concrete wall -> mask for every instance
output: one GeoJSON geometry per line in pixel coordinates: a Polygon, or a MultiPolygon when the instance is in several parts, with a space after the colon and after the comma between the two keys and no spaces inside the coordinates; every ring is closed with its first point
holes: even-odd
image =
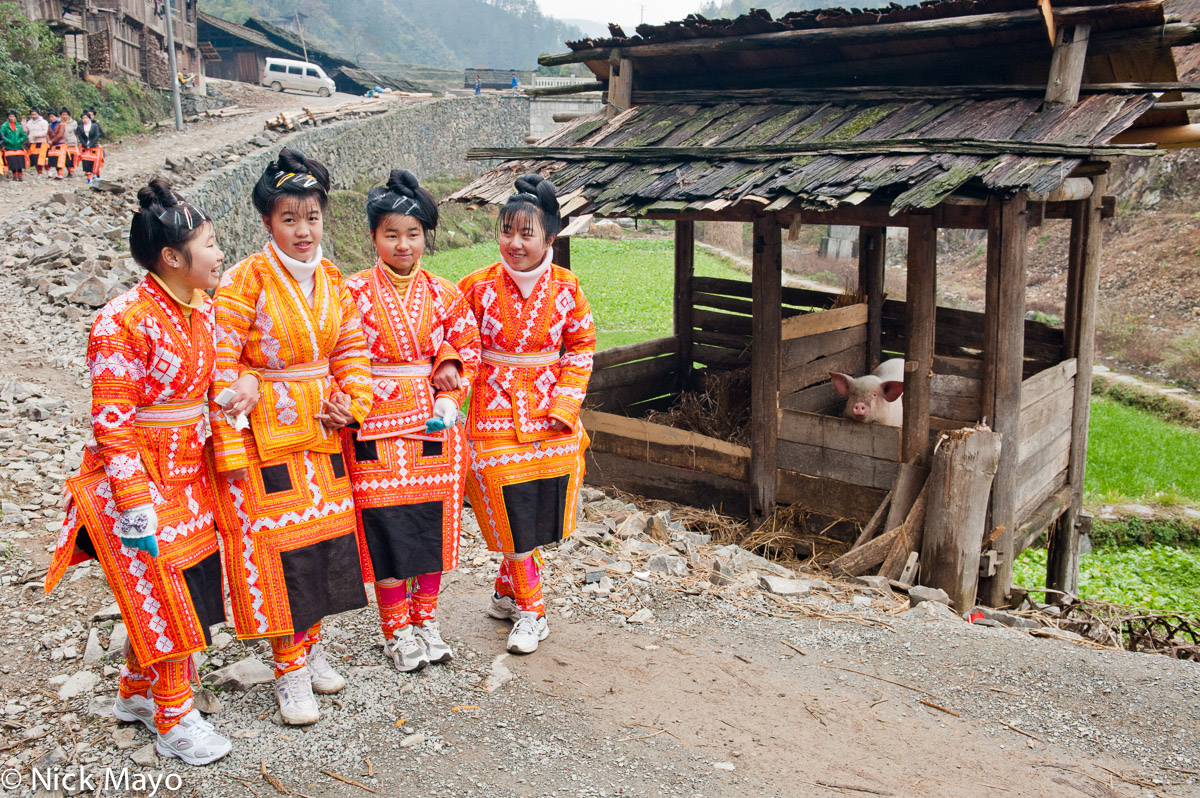
{"type": "Polygon", "coordinates": [[[553,118],[554,114],[590,114],[603,108],[599,94],[588,94],[575,97],[551,98],[535,98],[531,102],[530,136],[540,140],[550,135],[567,123],[554,123],[553,118]]]}
{"type": "Polygon", "coordinates": [[[382,181],[395,166],[411,170],[421,179],[479,174],[487,169],[487,162],[466,162],[465,153],[473,147],[524,146],[530,123],[529,98],[495,95],[442,100],[404,106],[382,115],[305,130],[280,139],[277,143],[215,171],[186,190],[186,196],[216,218],[227,262],[234,262],[263,247],[265,239],[261,220],[251,204],[251,190],[262,173],[284,145],[295,148],[329,167],[334,188],[347,189],[365,179],[382,181]]]}

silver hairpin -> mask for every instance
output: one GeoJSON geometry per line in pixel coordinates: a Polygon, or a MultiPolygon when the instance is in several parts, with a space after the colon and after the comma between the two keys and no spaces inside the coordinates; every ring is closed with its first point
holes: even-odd
{"type": "Polygon", "coordinates": [[[187,204],[180,204],[167,209],[156,216],[160,222],[178,227],[186,226],[189,231],[203,223],[210,220],[207,214],[201,209],[195,206],[187,204]],[[168,223],[168,214],[172,217],[168,223]]]}
{"type": "Polygon", "coordinates": [[[400,197],[394,201],[391,207],[391,210],[401,215],[409,215],[411,211],[419,207],[417,203],[410,197],[400,197]],[[403,202],[407,202],[407,206],[402,210],[398,210],[398,206],[403,202]]]}

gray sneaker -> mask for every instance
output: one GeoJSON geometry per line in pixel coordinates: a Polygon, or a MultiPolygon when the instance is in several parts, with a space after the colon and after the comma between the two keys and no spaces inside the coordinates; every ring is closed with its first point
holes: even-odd
{"type": "Polygon", "coordinates": [[[313,692],[321,694],[335,694],[344,688],[346,684],[345,678],[336,672],[329,662],[323,645],[318,643],[311,647],[306,658],[306,665],[309,669],[313,692]]]}
{"type": "Polygon", "coordinates": [[[445,663],[453,659],[453,652],[451,648],[441,637],[439,623],[435,620],[429,620],[415,627],[415,634],[423,644],[429,663],[445,663]]]}
{"type": "Polygon", "coordinates": [[[156,741],[156,750],[159,755],[178,758],[191,765],[206,765],[223,757],[230,752],[232,746],[229,740],[216,732],[214,727],[202,718],[197,710],[193,709],[186,715],[166,734],[158,733],[156,741]]]}
{"type": "Polygon", "coordinates": [[[119,694],[113,706],[113,715],[119,720],[125,722],[141,722],[151,733],[157,733],[157,727],[155,721],[155,705],[150,698],[134,694],[128,698],[122,698],[119,694]]]}
{"type": "Polygon", "coordinates": [[[391,657],[398,670],[402,672],[414,672],[423,668],[428,664],[429,659],[424,646],[414,633],[412,625],[408,625],[396,630],[391,638],[384,643],[384,653],[391,657]]]}
{"type": "Polygon", "coordinates": [[[513,597],[509,596],[502,596],[494,592],[486,612],[490,617],[502,620],[509,620],[515,622],[520,618],[521,613],[513,597]]]}

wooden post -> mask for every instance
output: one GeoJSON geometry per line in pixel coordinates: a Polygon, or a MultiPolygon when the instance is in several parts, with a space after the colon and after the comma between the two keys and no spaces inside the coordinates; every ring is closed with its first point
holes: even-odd
{"type": "Polygon", "coordinates": [[[609,59],[610,65],[610,76],[608,86],[608,101],[606,111],[606,117],[611,118],[631,107],[632,103],[633,83],[633,63],[631,59],[622,58],[618,50],[614,50],[609,59]]]}
{"type": "Polygon", "coordinates": [[[994,433],[968,429],[944,433],[932,456],[928,483],[929,499],[921,548],[921,584],[945,590],[950,597],[955,611],[960,615],[974,608],[979,574],[980,551],[987,520],[988,498],[997,468],[1001,447],[1001,437],[994,433]]]}
{"type": "Polygon", "coordinates": [[[1078,101],[1085,66],[1090,28],[1089,24],[1058,27],[1045,98],[1046,103],[1073,105],[1078,101]]]}
{"type": "Polygon", "coordinates": [[[1078,350],[1078,331],[1080,296],[1080,277],[1083,271],[1085,249],[1084,238],[1088,221],[1089,203],[1084,200],[1072,204],[1070,215],[1071,226],[1070,231],[1068,257],[1068,269],[1064,318],[1064,353],[1067,358],[1076,357],[1078,350]]]}
{"type": "Polygon", "coordinates": [[[866,297],[868,306],[867,339],[867,369],[872,370],[878,366],[882,360],[882,316],[885,282],[886,227],[861,227],[860,231],[859,250],[859,273],[858,292],[866,297]]]}
{"type": "MultiPolygon", "coordinates": [[[[553,246],[553,256],[552,261],[554,264],[567,269],[571,269],[571,255],[570,238],[560,236],[555,239],[553,246]]],[[[569,217],[562,217],[560,229],[566,228],[569,222],[569,217]]]]}
{"type": "Polygon", "coordinates": [[[999,527],[1004,528],[992,545],[1000,557],[996,574],[981,581],[980,594],[983,602],[991,606],[1005,606],[1012,582],[1016,522],[1021,394],[1024,356],[1024,329],[1026,270],[1025,262],[1026,216],[1026,195],[989,202],[989,237],[996,236],[995,246],[989,240],[988,289],[995,291],[995,297],[988,305],[996,315],[994,340],[984,342],[988,349],[984,360],[993,370],[990,380],[984,381],[994,386],[992,427],[1003,439],[998,468],[992,487],[992,503],[989,533],[999,527]]]}
{"type": "Polygon", "coordinates": [[[750,514],[752,523],[760,523],[771,515],[775,509],[777,482],[777,458],[782,310],[782,246],[781,229],[775,215],[757,216],[753,223],[752,295],[751,406],[750,514]]]}
{"type": "Polygon", "coordinates": [[[1080,556],[1079,518],[1082,508],[1095,347],[1094,340],[1098,294],[1102,230],[1101,207],[1107,176],[1102,174],[1094,178],[1095,187],[1092,196],[1080,203],[1085,206],[1080,234],[1080,273],[1078,279],[1078,311],[1073,321],[1075,346],[1074,355],[1077,359],[1068,472],[1068,483],[1071,488],[1071,503],[1064,519],[1051,536],[1047,567],[1047,587],[1073,594],[1077,593],[1080,556]]]}
{"type": "Polygon", "coordinates": [[[922,461],[929,445],[930,413],[930,387],[934,350],[936,306],[936,232],[932,215],[913,215],[908,236],[906,314],[907,347],[905,358],[905,387],[903,397],[902,461],[907,462],[922,461]]]}
{"type": "Polygon", "coordinates": [[[674,333],[678,341],[678,360],[677,371],[680,390],[688,390],[693,364],[692,352],[693,308],[691,284],[694,273],[694,251],[695,222],[681,220],[674,223],[674,333]]]}

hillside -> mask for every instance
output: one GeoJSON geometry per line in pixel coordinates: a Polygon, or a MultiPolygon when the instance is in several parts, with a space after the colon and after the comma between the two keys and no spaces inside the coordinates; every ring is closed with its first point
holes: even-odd
{"type": "Polygon", "coordinates": [[[205,11],[235,22],[243,22],[252,15],[276,24],[292,25],[298,8],[306,40],[379,72],[402,70],[405,64],[419,64],[452,69],[487,67],[506,69],[533,69],[539,54],[563,50],[563,41],[582,37],[580,29],[542,14],[535,0],[440,0],[435,4],[420,0],[361,0],[351,3],[298,0],[205,0],[205,11]]]}

